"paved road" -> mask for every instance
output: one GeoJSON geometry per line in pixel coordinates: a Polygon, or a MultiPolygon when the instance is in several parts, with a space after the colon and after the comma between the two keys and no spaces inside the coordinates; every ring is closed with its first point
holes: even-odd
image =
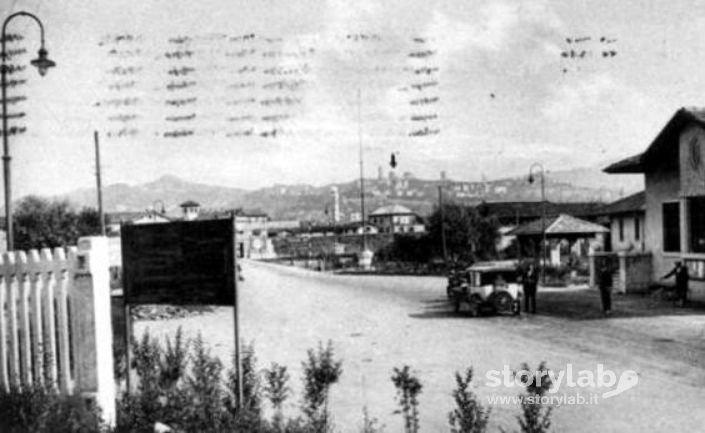
{"type": "MultiPolygon", "coordinates": [[[[491,369],[501,370],[506,365],[517,370],[523,361],[535,367],[542,360],[555,370],[563,370],[572,363],[576,379],[579,369],[595,372],[599,363],[619,374],[631,369],[638,373],[639,383],[632,389],[595,405],[566,405],[555,410],[554,431],[583,432],[701,431],[705,422],[705,374],[704,314],[583,320],[555,316],[471,318],[455,315],[444,299],[444,279],[431,277],[334,276],[297,269],[250,262],[243,265],[246,279],[242,287],[242,331],[245,340],[255,342],[259,365],[263,367],[275,361],[291,368],[293,390],[300,391],[300,366],[307,348],[315,347],[319,341],[332,340],[343,363],[343,376],[332,392],[331,408],[340,431],[359,431],[364,406],[385,424],[390,432],[403,431],[400,417],[394,414],[394,389],[389,378],[394,367],[409,365],[416,371],[424,387],[420,400],[422,432],[447,431],[447,413],[452,407],[453,373],[471,365],[476,370],[475,391],[483,398],[516,395],[520,389],[494,388],[487,385],[485,375],[491,369]]],[[[147,327],[169,334],[181,325],[191,337],[200,331],[221,358],[228,359],[232,350],[232,309],[221,308],[205,316],[159,322],[139,322],[137,330],[147,327]]],[[[517,404],[493,405],[490,432],[501,426],[511,432],[516,428],[517,404]]],[[[564,386],[559,390],[573,396],[606,390],[569,388],[564,386]]],[[[289,404],[294,408],[301,397],[299,392],[289,404]]]]}

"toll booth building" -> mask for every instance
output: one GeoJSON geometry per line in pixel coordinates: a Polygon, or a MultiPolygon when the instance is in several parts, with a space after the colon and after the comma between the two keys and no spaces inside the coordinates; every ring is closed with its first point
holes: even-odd
{"type": "Polygon", "coordinates": [[[681,261],[688,266],[690,278],[690,298],[705,300],[705,108],[681,108],[671,118],[644,152],[612,164],[603,171],[610,173],[643,173],[645,181],[645,205],[644,250],[651,253],[652,266],[651,275],[652,281],[658,280],[671,269],[676,261],[681,261]]]}

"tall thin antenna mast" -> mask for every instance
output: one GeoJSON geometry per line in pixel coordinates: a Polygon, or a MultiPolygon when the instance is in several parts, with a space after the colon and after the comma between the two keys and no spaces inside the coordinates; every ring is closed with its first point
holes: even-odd
{"type": "Polygon", "coordinates": [[[367,241],[365,221],[365,213],[364,190],[364,177],[363,154],[362,134],[361,117],[361,91],[358,87],[357,97],[358,101],[358,131],[359,153],[360,181],[360,193],[361,215],[363,242],[362,252],[367,250],[367,241]]]}

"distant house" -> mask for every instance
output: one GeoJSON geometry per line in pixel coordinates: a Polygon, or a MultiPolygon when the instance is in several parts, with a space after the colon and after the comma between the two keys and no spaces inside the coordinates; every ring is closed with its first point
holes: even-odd
{"type": "Polygon", "coordinates": [[[180,204],[179,206],[182,210],[183,214],[183,219],[187,221],[198,219],[199,215],[200,208],[200,204],[192,200],[188,200],[180,204]]]}
{"type": "Polygon", "coordinates": [[[353,235],[372,234],[376,234],[380,233],[379,228],[372,224],[363,224],[359,222],[354,222],[343,225],[340,228],[345,235],[353,235]]]}
{"type": "Polygon", "coordinates": [[[688,266],[690,275],[690,287],[693,297],[705,299],[705,108],[681,108],[672,116],[643,153],[619,161],[605,168],[605,172],[613,174],[643,174],[645,181],[644,204],[645,211],[644,230],[644,250],[651,253],[651,275],[652,281],[661,277],[673,267],[675,261],[681,261],[688,266]]]}
{"type": "Polygon", "coordinates": [[[145,224],[152,223],[169,222],[175,219],[163,213],[150,210],[139,212],[116,212],[108,213],[106,217],[107,220],[106,229],[109,235],[120,235],[120,226],[123,224],[145,224]]]}
{"type": "Polygon", "coordinates": [[[426,231],[425,226],[418,215],[406,207],[398,205],[389,205],[377,209],[370,214],[368,218],[369,223],[377,227],[380,233],[421,233],[426,231]]]}
{"type": "Polygon", "coordinates": [[[645,249],[645,225],[646,213],[645,190],[618,200],[605,206],[603,210],[604,214],[609,217],[610,237],[610,250],[615,252],[624,251],[639,251],[643,252],[645,249]]]}
{"type": "Polygon", "coordinates": [[[274,256],[274,248],[268,236],[270,218],[266,213],[258,211],[247,211],[239,208],[232,212],[235,222],[239,246],[242,250],[243,256],[253,258],[268,258],[274,256]]]}

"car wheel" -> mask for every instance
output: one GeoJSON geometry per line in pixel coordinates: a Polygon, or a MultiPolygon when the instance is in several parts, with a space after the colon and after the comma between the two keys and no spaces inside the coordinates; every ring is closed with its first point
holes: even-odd
{"type": "Polygon", "coordinates": [[[499,312],[509,312],[513,311],[513,307],[514,301],[509,293],[502,292],[497,294],[494,301],[495,309],[499,312]]]}

